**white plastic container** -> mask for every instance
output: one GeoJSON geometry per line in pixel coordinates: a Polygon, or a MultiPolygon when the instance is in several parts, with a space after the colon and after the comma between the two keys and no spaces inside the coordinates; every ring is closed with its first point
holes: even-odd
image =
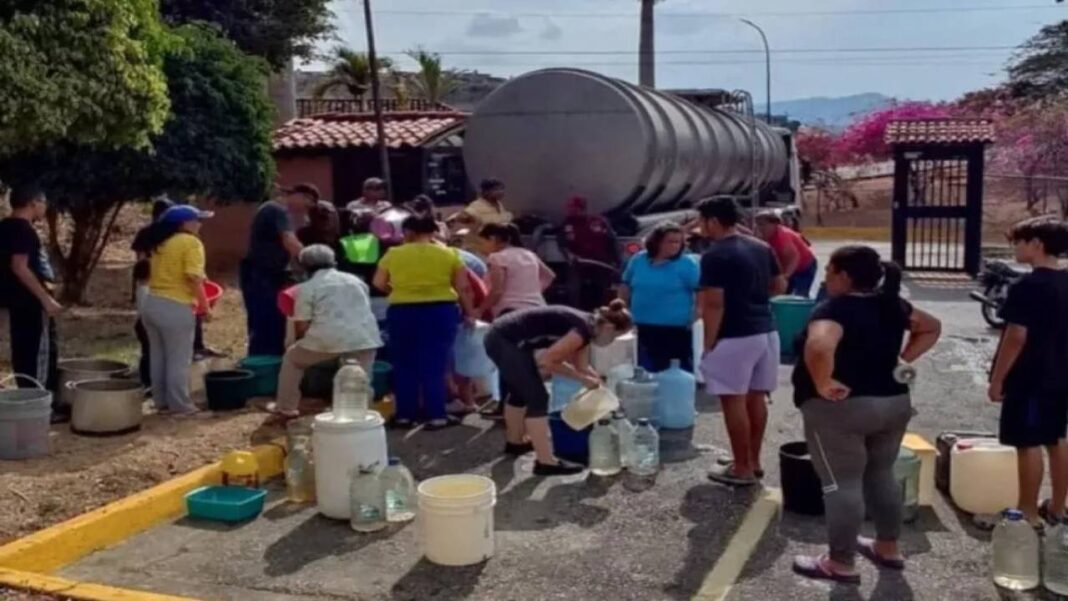
{"type": "Polygon", "coordinates": [[[692,339],[693,355],[694,375],[698,384],[703,384],[704,380],[700,366],[703,355],[704,347],[704,326],[703,319],[697,319],[692,326],[692,339]]]}
{"type": "Polygon", "coordinates": [[[366,411],[360,420],[338,420],[333,413],[319,414],[315,419],[312,439],[315,462],[316,495],[317,507],[320,513],[329,518],[347,520],[351,517],[350,494],[351,472],[360,466],[378,465],[379,470],[388,464],[387,444],[383,418],[375,411],[366,411]]]}
{"type": "Polygon", "coordinates": [[[452,566],[474,565],[488,559],[494,554],[494,507],[496,503],[496,484],[488,478],[474,475],[461,474],[436,477],[422,482],[418,487],[419,512],[417,518],[423,552],[428,560],[439,565],[452,566]]]}
{"type": "Polygon", "coordinates": [[[610,345],[602,347],[595,345],[591,345],[590,363],[595,370],[603,376],[608,376],[612,369],[621,365],[637,366],[637,338],[633,331],[616,338],[610,345]]]}
{"type": "Polygon", "coordinates": [[[1017,458],[1015,449],[1002,445],[993,439],[961,439],[951,450],[950,495],[955,505],[963,511],[972,514],[997,514],[1008,508],[1015,507],[1018,501],[1017,458]]]}

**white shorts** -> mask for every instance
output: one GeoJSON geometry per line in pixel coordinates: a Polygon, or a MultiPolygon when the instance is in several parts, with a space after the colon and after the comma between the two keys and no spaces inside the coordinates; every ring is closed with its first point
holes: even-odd
{"type": "Polygon", "coordinates": [[[700,369],[704,378],[707,391],[714,395],[742,395],[752,392],[771,392],[776,390],[778,382],[778,370],[780,363],[780,341],[777,331],[747,337],[722,339],[718,341],[714,349],[703,357],[700,363],[700,369]]]}

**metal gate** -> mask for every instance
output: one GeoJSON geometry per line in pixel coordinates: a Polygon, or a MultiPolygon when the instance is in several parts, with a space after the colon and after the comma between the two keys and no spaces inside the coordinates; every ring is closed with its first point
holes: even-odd
{"type": "Polygon", "coordinates": [[[895,148],[895,165],[892,220],[892,258],[906,270],[936,272],[964,272],[974,275],[979,272],[981,255],[982,196],[983,155],[981,146],[962,145],[958,147],[935,146],[921,149],[895,148]]]}

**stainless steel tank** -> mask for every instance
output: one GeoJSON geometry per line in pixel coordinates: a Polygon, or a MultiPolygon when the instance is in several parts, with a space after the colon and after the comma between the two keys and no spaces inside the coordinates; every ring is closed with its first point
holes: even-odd
{"type": "Polygon", "coordinates": [[[481,102],[467,122],[464,157],[467,173],[475,185],[484,178],[498,178],[506,184],[508,209],[518,213],[538,213],[551,218],[561,215],[566,198],[578,194],[588,199],[591,212],[629,211],[638,214],[675,210],[710,195],[748,192],[753,166],[751,148],[756,147],[756,182],[761,189],[783,178],[787,167],[787,152],[780,136],[759,120],[754,129],[750,122],[728,111],[706,108],[683,99],[591,72],[575,69],[544,69],[523,75],[505,83],[481,102]]]}

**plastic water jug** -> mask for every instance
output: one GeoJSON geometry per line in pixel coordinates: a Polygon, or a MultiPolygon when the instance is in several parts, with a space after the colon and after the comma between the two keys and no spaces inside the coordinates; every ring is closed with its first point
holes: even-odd
{"type": "Polygon", "coordinates": [[[1068,596],[1068,521],[1064,521],[1046,533],[1043,549],[1043,584],[1046,589],[1060,596],[1068,596]]]}
{"type": "Polygon", "coordinates": [[[621,365],[637,365],[637,337],[633,331],[618,337],[608,346],[591,345],[590,358],[590,364],[599,374],[607,376],[614,367],[621,365]]]}
{"type": "Polygon", "coordinates": [[[1012,509],[1005,511],[1003,520],[995,529],[992,536],[993,556],[993,580],[998,586],[1011,591],[1025,591],[1037,587],[1040,581],[1039,539],[1033,528],[1024,518],[1023,513],[1018,510],[1012,509]]]}
{"type": "Polygon", "coordinates": [[[383,490],[385,500],[386,522],[406,522],[414,519],[417,502],[415,481],[410,471],[395,457],[391,457],[388,465],[379,476],[379,481],[383,490]]]}
{"type": "Polygon", "coordinates": [[[648,419],[638,419],[634,439],[633,460],[629,470],[637,476],[653,476],[658,472],[660,463],[659,456],[659,436],[657,430],[648,419]]]}
{"type": "Polygon", "coordinates": [[[344,359],[340,368],[335,376],[333,386],[333,412],[335,420],[360,420],[368,410],[371,392],[368,375],[355,359],[344,359]]]}
{"type": "Polygon", "coordinates": [[[296,503],[312,502],[315,498],[315,487],[314,460],[312,450],[312,432],[310,421],[302,419],[292,421],[287,424],[286,433],[285,477],[287,500],[296,503]]]}
{"type": "Polygon", "coordinates": [[[612,413],[612,424],[615,428],[619,436],[620,463],[623,468],[629,468],[632,460],[634,444],[634,434],[637,428],[626,417],[622,410],[617,410],[612,413]]]}
{"type": "Polygon", "coordinates": [[[490,328],[489,324],[480,321],[470,328],[460,328],[454,344],[454,369],[457,374],[470,378],[480,378],[488,376],[496,368],[486,353],[484,345],[484,339],[490,328]]]}
{"type": "Polygon", "coordinates": [[[584,388],[583,384],[577,380],[563,376],[553,375],[550,386],[551,394],[550,413],[560,412],[571,400],[576,395],[581,392],[584,388]]]}
{"type": "Polygon", "coordinates": [[[611,476],[619,473],[622,468],[620,460],[620,439],[619,434],[613,426],[610,419],[600,419],[590,435],[589,444],[589,468],[592,473],[599,476],[611,476]]]}
{"type": "Polygon", "coordinates": [[[901,489],[903,504],[903,522],[910,523],[917,519],[919,504],[919,482],[921,462],[918,456],[909,449],[902,447],[894,465],[894,476],[901,489]]]}
{"type": "Polygon", "coordinates": [[[318,414],[314,420],[312,441],[313,447],[317,510],[328,518],[346,520],[351,518],[350,488],[352,472],[362,466],[373,465],[382,466],[388,463],[387,443],[383,419],[377,411],[367,411],[361,420],[339,420],[331,413],[318,414]]]}
{"type": "Polygon", "coordinates": [[[657,383],[653,377],[642,368],[636,368],[634,378],[619,383],[619,399],[623,410],[628,418],[633,421],[644,419],[651,421],[657,419],[656,403],[657,383]]]}
{"type": "Polygon", "coordinates": [[[385,496],[383,492],[382,484],[376,471],[377,465],[361,466],[353,471],[350,489],[350,525],[354,531],[368,533],[380,530],[387,526],[386,515],[385,496]]]}
{"type": "Polygon", "coordinates": [[[660,428],[675,429],[687,429],[694,426],[696,410],[695,408],[696,384],[694,376],[681,368],[679,360],[673,359],[668,370],[657,373],[655,377],[657,385],[655,400],[660,428]]]}
{"type": "Polygon", "coordinates": [[[950,494],[953,501],[962,511],[973,514],[998,514],[1006,508],[1015,506],[1018,501],[1018,488],[1016,450],[1000,444],[994,439],[961,439],[951,450],[950,481],[950,494]]]}
{"type": "Polygon", "coordinates": [[[606,382],[605,386],[615,394],[619,395],[619,384],[623,381],[628,380],[633,378],[635,374],[635,366],[627,364],[622,364],[614,367],[606,374],[605,378],[606,382]]]}

